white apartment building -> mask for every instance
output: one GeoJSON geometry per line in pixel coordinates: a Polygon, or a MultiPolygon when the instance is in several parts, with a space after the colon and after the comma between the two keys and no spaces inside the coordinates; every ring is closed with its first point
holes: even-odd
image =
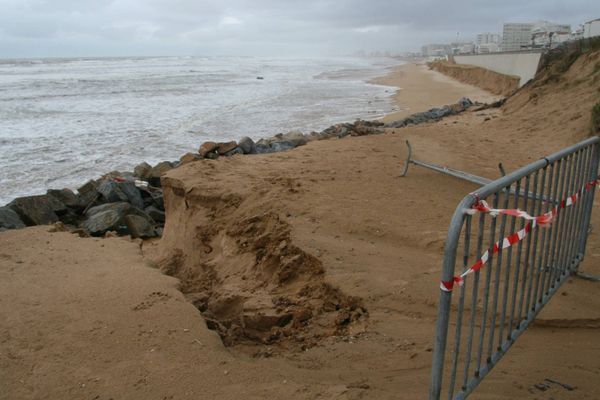
{"type": "Polygon", "coordinates": [[[477,35],[476,42],[476,52],[481,53],[489,53],[496,52],[500,50],[500,45],[502,38],[501,34],[495,33],[485,32],[487,33],[481,33],[477,35]]]}
{"type": "Polygon", "coordinates": [[[600,36],[600,18],[594,20],[586,22],[583,25],[583,38],[588,38],[596,36],[600,36]]]}
{"type": "Polygon", "coordinates": [[[505,23],[503,26],[503,34],[501,47],[503,51],[517,51],[532,47],[532,32],[534,28],[534,23],[505,23]]]}
{"type": "Polygon", "coordinates": [[[500,34],[496,33],[491,33],[487,32],[485,33],[481,33],[477,35],[477,39],[476,42],[478,46],[486,44],[490,44],[492,43],[496,44],[500,44],[501,40],[502,39],[500,34]]]}

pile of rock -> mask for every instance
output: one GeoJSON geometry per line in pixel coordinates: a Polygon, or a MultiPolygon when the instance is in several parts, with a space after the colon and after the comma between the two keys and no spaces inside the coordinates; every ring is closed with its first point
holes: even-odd
{"type": "Polygon", "coordinates": [[[415,125],[427,122],[437,121],[447,116],[458,114],[465,111],[473,105],[473,102],[467,98],[462,98],[457,103],[437,108],[433,108],[427,111],[413,114],[406,118],[394,121],[386,124],[385,127],[390,128],[399,128],[411,125],[415,125]]]}
{"type": "Polygon", "coordinates": [[[43,195],[19,197],[0,209],[0,230],[17,229],[29,226],[54,224],[60,222],[73,231],[94,236],[102,236],[111,231],[121,235],[130,235],[134,238],[148,238],[160,235],[165,221],[164,202],[161,188],[152,186],[152,182],[160,184],[160,176],[173,167],[173,164],[161,163],[154,167],[144,164],[139,165],[134,173],[111,172],[97,180],[91,180],[82,186],[75,192],[69,189],[49,190],[43,195]]]}

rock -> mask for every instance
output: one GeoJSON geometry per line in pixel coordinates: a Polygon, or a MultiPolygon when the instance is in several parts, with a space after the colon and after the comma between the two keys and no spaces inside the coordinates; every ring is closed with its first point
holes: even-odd
{"type": "Polygon", "coordinates": [[[188,152],[180,158],[180,162],[182,165],[187,163],[197,161],[202,159],[202,157],[198,154],[188,152]]]}
{"type": "Polygon", "coordinates": [[[162,191],[152,192],[152,198],[158,209],[163,210],[165,209],[164,204],[164,197],[162,191]]]}
{"type": "Polygon", "coordinates": [[[255,144],[253,140],[251,138],[247,137],[242,137],[244,138],[241,138],[238,144],[238,147],[242,150],[244,154],[255,154],[256,152],[255,144]]]}
{"type": "Polygon", "coordinates": [[[463,109],[466,109],[472,106],[473,104],[473,103],[469,98],[465,97],[462,97],[458,102],[459,105],[463,107],[463,109]]]}
{"type": "Polygon", "coordinates": [[[151,218],[147,216],[135,215],[131,214],[124,217],[124,222],[127,227],[130,234],[132,238],[145,238],[156,237],[157,235],[154,228],[154,222],[151,218]]]}
{"type": "Polygon", "coordinates": [[[55,198],[69,208],[73,208],[78,209],[82,207],[79,197],[71,190],[66,188],[61,190],[57,190],[51,189],[47,191],[47,195],[49,195],[55,198]]]}
{"type": "Polygon", "coordinates": [[[109,210],[114,211],[122,217],[126,215],[127,213],[131,211],[131,205],[126,202],[118,202],[114,203],[110,203],[104,204],[90,208],[85,214],[87,217],[91,217],[95,215],[109,210]]]}
{"type": "Polygon", "coordinates": [[[232,156],[237,154],[241,154],[243,155],[244,153],[242,149],[238,147],[237,147],[232,150],[224,154],[224,156],[232,156]]]}
{"type": "Polygon", "coordinates": [[[119,189],[126,195],[128,200],[130,204],[139,209],[144,209],[144,202],[142,198],[140,190],[136,187],[134,182],[127,181],[125,182],[119,182],[118,185],[119,189]]]}
{"type": "Polygon", "coordinates": [[[278,141],[271,143],[271,148],[273,152],[278,152],[290,150],[296,147],[293,142],[284,140],[282,141],[278,141]]]}
{"type": "Polygon", "coordinates": [[[171,162],[167,161],[163,161],[154,166],[150,172],[150,177],[153,178],[159,178],[167,172],[172,169],[173,169],[173,165],[171,162]]]}
{"type": "Polygon", "coordinates": [[[308,142],[308,138],[305,135],[298,131],[291,131],[283,135],[281,135],[281,140],[287,141],[293,143],[295,148],[296,147],[301,146],[306,144],[308,142]]]}
{"type": "Polygon", "coordinates": [[[91,208],[86,212],[87,220],[80,226],[93,236],[102,236],[108,231],[115,231],[121,234],[132,233],[131,225],[137,235],[146,232],[143,224],[136,219],[129,221],[125,218],[129,216],[138,216],[148,224],[153,226],[154,222],[149,215],[125,202],[119,202],[106,204],[91,208]]]}
{"type": "Polygon", "coordinates": [[[67,211],[66,206],[55,198],[48,195],[40,195],[36,196],[21,197],[14,200],[10,203],[7,206],[17,213],[22,221],[28,226],[39,225],[45,225],[52,224],[59,221],[59,215],[64,215],[67,211]]]}
{"type": "Polygon", "coordinates": [[[101,182],[96,189],[98,193],[102,195],[103,199],[108,203],[121,202],[127,202],[128,198],[126,194],[121,190],[118,183],[110,179],[106,179],[101,182]]]}
{"type": "Polygon", "coordinates": [[[229,142],[222,142],[218,143],[216,149],[215,148],[216,153],[220,155],[224,155],[229,152],[233,150],[237,147],[237,142],[235,141],[231,141],[229,142]]]}
{"type": "Polygon", "coordinates": [[[124,216],[119,212],[111,209],[108,209],[103,211],[97,212],[91,216],[82,224],[82,228],[92,236],[101,236],[109,230],[113,230],[121,232],[125,232],[126,227],[122,225],[122,220],[124,216]]]}
{"type": "Polygon", "coordinates": [[[165,212],[160,210],[154,206],[150,206],[145,208],[145,213],[149,215],[153,220],[157,222],[164,223],[165,221],[165,212]]]}
{"type": "Polygon", "coordinates": [[[116,182],[110,179],[106,179],[100,183],[97,188],[98,193],[100,193],[105,201],[109,203],[120,202],[130,202],[135,208],[144,209],[144,202],[139,190],[132,181],[126,181],[116,182]]]}
{"type": "Polygon", "coordinates": [[[255,146],[255,150],[256,154],[263,154],[270,153],[274,152],[269,144],[260,143],[256,143],[255,146]]]}
{"type": "Polygon", "coordinates": [[[145,162],[142,162],[135,167],[134,170],[133,174],[137,177],[143,180],[147,180],[150,176],[150,173],[152,169],[151,165],[145,162]]]}
{"type": "Polygon", "coordinates": [[[150,175],[148,180],[151,186],[160,187],[161,185],[160,181],[160,177],[173,168],[173,164],[168,161],[163,161],[154,166],[150,172],[150,175]]]}
{"type": "Polygon", "coordinates": [[[99,182],[94,180],[90,180],[84,185],[77,189],[82,207],[86,207],[95,201],[100,196],[96,189],[98,188],[99,182]]]}
{"type": "Polygon", "coordinates": [[[201,157],[207,157],[207,154],[214,152],[217,148],[217,143],[211,141],[207,141],[202,144],[199,149],[198,152],[201,157]]]}
{"type": "Polygon", "coordinates": [[[0,229],[18,229],[23,228],[26,226],[15,211],[8,207],[0,207],[0,229]]]}

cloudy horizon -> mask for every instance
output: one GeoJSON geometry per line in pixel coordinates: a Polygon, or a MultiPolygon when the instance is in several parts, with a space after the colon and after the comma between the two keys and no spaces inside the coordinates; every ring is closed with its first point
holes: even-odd
{"type": "Polygon", "coordinates": [[[574,30],[583,22],[600,17],[600,3],[587,1],[513,1],[498,2],[456,1],[452,2],[424,0],[417,2],[382,0],[367,2],[357,0],[327,1],[319,0],[291,1],[259,0],[255,1],[237,0],[227,2],[186,0],[0,0],[0,58],[131,56],[219,56],[226,55],[249,56],[316,56],[345,55],[361,51],[416,51],[425,43],[446,43],[456,40],[473,40],[478,32],[501,32],[503,22],[548,20],[571,25],[574,30]]]}

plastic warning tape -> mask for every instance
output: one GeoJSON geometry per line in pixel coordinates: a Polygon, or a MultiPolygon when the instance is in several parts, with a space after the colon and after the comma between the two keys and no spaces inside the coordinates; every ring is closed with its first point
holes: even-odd
{"type": "Polygon", "coordinates": [[[494,217],[501,214],[508,215],[529,220],[523,229],[510,235],[495,243],[493,247],[485,252],[478,261],[460,275],[455,277],[450,281],[442,281],[440,284],[440,290],[447,292],[451,292],[455,284],[462,285],[466,276],[481,269],[489,260],[490,256],[521,241],[534,229],[538,226],[547,227],[554,219],[560,210],[571,206],[577,202],[585,192],[592,191],[600,182],[600,178],[596,180],[586,183],[579,191],[563,200],[549,211],[539,216],[533,216],[519,209],[498,209],[490,208],[486,202],[482,200],[477,201],[470,209],[464,212],[472,215],[477,212],[488,213],[494,217]]]}

